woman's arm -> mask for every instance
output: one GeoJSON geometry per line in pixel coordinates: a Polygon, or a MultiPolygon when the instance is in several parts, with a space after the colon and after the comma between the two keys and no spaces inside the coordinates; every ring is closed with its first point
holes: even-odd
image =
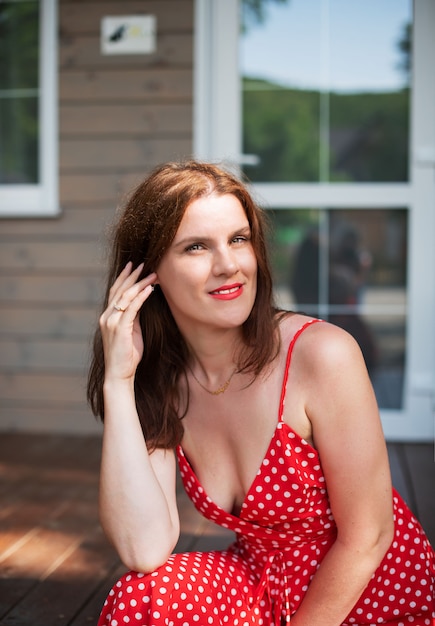
{"type": "Polygon", "coordinates": [[[357,602],[392,541],[394,529],[393,522],[391,481],[387,453],[376,401],[361,352],[353,338],[342,330],[329,324],[318,324],[303,336],[303,349],[299,351],[299,362],[306,380],[306,412],[311,422],[315,448],[318,450],[325,477],[331,507],[337,526],[337,539],[320,565],[292,622],[293,626],[339,626],[357,602]]]}
{"type": "Polygon", "coordinates": [[[100,484],[100,517],[103,528],[127,567],[139,571],[149,572],[164,563],[173,550],[179,535],[179,520],[176,502],[175,471],[175,457],[173,451],[156,450],[150,455],[147,450],[135,404],[134,379],[137,367],[143,353],[143,342],[138,316],[138,312],[152,292],[151,284],[156,275],[152,275],[136,283],[142,267],[133,270],[129,263],[115,282],[110,292],[108,305],[100,319],[105,361],[104,404],[105,409],[100,484]]]}
{"type": "Polygon", "coordinates": [[[100,519],[106,534],[117,550],[123,563],[130,569],[145,572],[152,571],[164,563],[172,552],[179,537],[179,520],[176,502],[175,469],[175,456],[173,451],[156,449],[152,454],[148,453],[135,407],[133,391],[128,384],[122,385],[108,382],[104,390],[106,407],[100,479],[100,519]]]}

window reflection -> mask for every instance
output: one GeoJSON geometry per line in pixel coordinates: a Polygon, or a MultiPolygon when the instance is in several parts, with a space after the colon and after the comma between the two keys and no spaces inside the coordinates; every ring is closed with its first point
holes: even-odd
{"type": "Polygon", "coordinates": [[[270,211],[274,223],[273,264],[278,302],[281,307],[320,317],[347,330],[360,344],[381,408],[400,408],[402,403],[403,379],[405,361],[407,234],[407,209],[395,209],[347,210],[343,209],[282,209],[270,211]]]}
{"type": "Polygon", "coordinates": [[[279,2],[262,0],[253,20],[252,2],[242,1],[242,32],[240,38],[240,72],[242,79],[243,127],[243,153],[251,156],[249,165],[244,166],[245,172],[253,182],[399,182],[408,180],[408,159],[412,8],[410,0],[368,0],[363,3],[352,0],[283,0],[279,2]]]}

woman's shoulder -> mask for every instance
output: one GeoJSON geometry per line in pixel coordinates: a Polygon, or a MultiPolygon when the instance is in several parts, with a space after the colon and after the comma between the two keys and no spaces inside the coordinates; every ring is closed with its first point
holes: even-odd
{"type": "Polygon", "coordinates": [[[331,323],[298,313],[284,316],[280,323],[280,330],[282,350],[287,352],[293,343],[295,355],[303,366],[304,362],[312,370],[318,366],[321,370],[327,365],[328,367],[346,364],[351,365],[355,360],[360,360],[362,356],[358,343],[347,331],[331,323]]]}

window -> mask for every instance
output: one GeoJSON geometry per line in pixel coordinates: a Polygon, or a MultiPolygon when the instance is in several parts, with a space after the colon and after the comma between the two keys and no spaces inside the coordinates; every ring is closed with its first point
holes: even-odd
{"type": "Polygon", "coordinates": [[[283,0],[279,3],[263,0],[261,12],[250,2],[242,0],[241,5],[243,29],[239,41],[240,70],[242,83],[243,153],[251,156],[251,163],[244,164],[245,173],[255,182],[401,183],[409,181],[409,124],[410,112],[412,5],[410,0],[350,2],[339,0],[283,0]]]}
{"type": "Polygon", "coordinates": [[[0,4],[0,215],[4,217],[33,217],[54,215],[58,213],[57,174],[57,73],[56,1],[52,0],[6,0],[0,4]]]}
{"type": "Polygon", "coordinates": [[[410,133],[413,12],[411,0],[395,0],[393,7],[387,0],[346,1],[340,0],[302,0],[262,1],[261,9],[247,0],[239,0],[241,23],[239,38],[239,61],[243,171],[252,182],[266,187],[288,185],[278,204],[268,203],[274,222],[273,265],[278,302],[284,307],[320,317],[346,329],[358,342],[364,355],[381,410],[400,410],[404,408],[409,283],[407,273],[409,242],[408,231],[409,205],[402,195],[400,202],[383,203],[379,195],[381,185],[402,190],[410,181],[410,133]],[[320,201],[301,206],[295,202],[294,187],[305,184],[305,201],[318,184],[324,185],[320,201]],[[330,194],[333,187],[343,193],[343,202],[337,205],[330,194]],[[361,183],[372,194],[367,203],[361,202],[361,183]]]}

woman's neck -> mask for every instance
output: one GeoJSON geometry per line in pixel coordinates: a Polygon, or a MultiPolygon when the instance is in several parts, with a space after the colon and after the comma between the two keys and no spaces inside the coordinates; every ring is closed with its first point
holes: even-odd
{"type": "Polygon", "coordinates": [[[217,388],[232,375],[238,364],[238,355],[240,351],[241,343],[240,332],[228,331],[221,333],[215,333],[199,334],[186,340],[188,345],[191,357],[188,365],[194,377],[198,379],[208,387],[212,389],[217,388]]]}

